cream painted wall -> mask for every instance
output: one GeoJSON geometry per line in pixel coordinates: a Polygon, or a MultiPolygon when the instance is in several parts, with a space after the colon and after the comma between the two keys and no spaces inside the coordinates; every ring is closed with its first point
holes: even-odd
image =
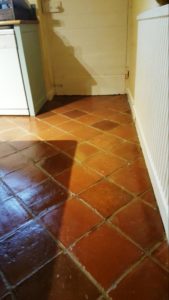
{"type": "Polygon", "coordinates": [[[37,4],[40,22],[44,61],[45,76],[48,92],[49,94],[53,87],[57,94],[112,94],[125,92],[126,54],[127,28],[127,20],[128,0],[75,0],[62,0],[63,11],[60,13],[52,13],[43,14],[41,10],[42,4],[41,2],[46,0],[29,0],[37,4]]]}
{"type": "Polygon", "coordinates": [[[133,99],[134,101],[135,95],[135,80],[136,64],[137,44],[137,21],[136,19],[138,15],[144,11],[145,11],[158,6],[157,2],[154,0],[129,0],[129,24],[128,49],[128,64],[130,71],[130,77],[128,81],[128,88],[130,92],[133,99]]]}

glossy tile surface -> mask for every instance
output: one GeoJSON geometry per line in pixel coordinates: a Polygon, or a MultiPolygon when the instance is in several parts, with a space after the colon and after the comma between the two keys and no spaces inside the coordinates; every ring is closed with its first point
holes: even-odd
{"type": "Polygon", "coordinates": [[[47,103],[37,117],[12,116],[0,117],[0,300],[124,300],[143,300],[168,300],[169,271],[168,246],[158,208],[142,153],[126,96],[70,96],[58,96],[52,101],[47,103]]]}

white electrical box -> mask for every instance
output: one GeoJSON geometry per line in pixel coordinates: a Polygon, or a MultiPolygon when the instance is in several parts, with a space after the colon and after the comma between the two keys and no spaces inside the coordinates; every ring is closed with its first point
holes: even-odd
{"type": "Polygon", "coordinates": [[[57,0],[42,0],[42,8],[44,13],[58,13],[62,12],[62,2],[57,0]]]}

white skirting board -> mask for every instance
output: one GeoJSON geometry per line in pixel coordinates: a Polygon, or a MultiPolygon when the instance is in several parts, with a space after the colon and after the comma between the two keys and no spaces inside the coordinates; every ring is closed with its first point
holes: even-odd
{"type": "Polygon", "coordinates": [[[144,132],[142,128],[141,122],[138,116],[138,112],[137,112],[134,104],[135,102],[133,98],[129,89],[127,89],[128,100],[132,111],[133,119],[134,119],[138,135],[143,152],[145,160],[148,170],[151,181],[156,198],[157,202],[165,229],[167,238],[169,242],[169,209],[159,181],[158,178],[155,167],[154,166],[150,151],[144,135],[144,132]]]}

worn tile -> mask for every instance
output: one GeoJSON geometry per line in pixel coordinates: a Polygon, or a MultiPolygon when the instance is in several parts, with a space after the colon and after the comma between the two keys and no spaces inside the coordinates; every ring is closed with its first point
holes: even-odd
{"type": "Polygon", "coordinates": [[[75,147],[68,148],[65,152],[73,158],[81,162],[85,161],[87,158],[93,155],[99,151],[99,149],[85,142],[83,143],[81,143],[77,145],[76,149],[73,148],[75,147]]]}
{"type": "Polygon", "coordinates": [[[166,268],[169,270],[169,246],[167,242],[168,241],[163,241],[158,248],[154,251],[153,255],[160,263],[161,264],[166,268]]]}
{"type": "Polygon", "coordinates": [[[41,218],[42,221],[48,229],[55,237],[57,239],[61,241],[66,247],[73,243],[75,240],[87,232],[93,227],[103,220],[99,216],[85,205],[78,200],[74,198],[67,201],[57,208],[51,211],[41,218]]]}
{"type": "Polygon", "coordinates": [[[117,210],[129,202],[132,198],[133,197],[112,183],[109,182],[105,180],[102,180],[82,193],[81,193],[79,197],[81,198],[93,207],[100,213],[105,217],[109,217],[110,216],[117,210]]]}
{"type": "Polygon", "coordinates": [[[72,167],[67,170],[56,176],[55,175],[55,179],[71,191],[75,193],[79,193],[87,188],[91,185],[98,181],[101,177],[100,175],[93,171],[88,170],[88,169],[83,166],[79,164],[74,164],[72,167]]]}
{"type": "Polygon", "coordinates": [[[23,279],[57,254],[58,248],[56,244],[45,229],[40,225],[34,222],[35,221],[30,221],[23,227],[18,230],[13,234],[4,240],[0,242],[0,246],[1,250],[0,255],[0,266],[5,275],[7,279],[11,284],[15,284],[23,279]]]}
{"type": "Polygon", "coordinates": [[[66,200],[69,196],[68,192],[56,183],[48,179],[36,186],[32,187],[30,187],[27,189],[18,194],[18,196],[29,208],[36,215],[43,211],[47,210],[52,207],[53,207],[66,200]]]}
{"type": "Polygon", "coordinates": [[[133,163],[125,166],[115,173],[110,176],[109,179],[116,183],[122,187],[123,187],[132,193],[139,194],[143,193],[149,189],[151,188],[151,183],[149,177],[148,172],[142,159],[139,159],[133,163]]]}
{"type": "Polygon", "coordinates": [[[44,158],[52,156],[58,153],[58,151],[57,150],[53,148],[49,145],[43,142],[39,142],[34,145],[21,151],[21,154],[31,159],[35,162],[37,162],[44,158]]]}
{"type": "Polygon", "coordinates": [[[125,299],[136,300],[134,299],[141,300],[143,299],[148,300],[156,300],[163,299],[168,300],[168,289],[169,283],[168,274],[164,271],[158,266],[149,259],[147,258],[127,275],[117,286],[115,289],[110,292],[110,296],[111,296],[113,300],[121,300],[125,299]]]}
{"type": "Polygon", "coordinates": [[[5,234],[15,229],[27,221],[30,217],[23,207],[21,206],[15,198],[12,198],[0,204],[0,237],[1,237],[5,234]]]}
{"type": "Polygon", "coordinates": [[[58,299],[69,300],[93,300],[98,298],[100,294],[98,290],[93,284],[86,276],[77,266],[67,255],[61,255],[57,258],[51,262],[27,280],[17,287],[15,291],[17,300],[32,300],[43,299],[54,300],[58,299]]]}
{"type": "Polygon", "coordinates": [[[3,180],[13,191],[17,193],[31,186],[37,185],[38,184],[47,178],[47,176],[38,168],[35,166],[31,165],[21,170],[13,172],[7,175],[3,178],[3,180]]]}
{"type": "Polygon", "coordinates": [[[62,114],[68,117],[73,119],[77,118],[86,114],[84,111],[79,110],[75,109],[76,110],[67,111],[69,112],[65,112],[62,114]]]}
{"type": "Polygon", "coordinates": [[[91,157],[85,161],[85,165],[95,170],[104,176],[108,175],[119,169],[123,166],[125,165],[125,164],[124,160],[121,159],[114,156],[110,154],[107,154],[103,152],[98,152],[92,157],[91,157]]]}
{"type": "Polygon", "coordinates": [[[100,228],[90,234],[79,241],[72,250],[81,263],[85,266],[86,270],[106,289],[110,287],[114,281],[118,279],[128,268],[140,258],[142,254],[140,250],[116,231],[108,226],[103,224],[100,228]]]}
{"type": "Polygon", "coordinates": [[[0,158],[10,155],[16,152],[16,151],[9,143],[5,142],[0,142],[0,158]]]}
{"type": "Polygon", "coordinates": [[[0,202],[4,201],[12,197],[12,193],[1,181],[0,183],[0,202]]]}
{"type": "Polygon", "coordinates": [[[52,175],[56,175],[62,172],[66,169],[70,168],[72,165],[72,159],[66,155],[62,153],[59,153],[56,155],[46,159],[40,163],[41,168],[42,168],[50,174],[52,175]]]}
{"type": "Polygon", "coordinates": [[[152,208],[141,201],[137,200],[137,201],[130,204],[120,212],[115,215],[112,222],[117,226],[131,238],[145,249],[149,249],[159,242],[164,238],[164,229],[162,223],[161,218],[158,212],[152,208]]]}
{"type": "Polygon", "coordinates": [[[118,126],[118,124],[109,120],[102,120],[104,121],[100,121],[96,123],[92,124],[93,127],[104,131],[108,131],[113,129],[114,128],[118,126]]]}

